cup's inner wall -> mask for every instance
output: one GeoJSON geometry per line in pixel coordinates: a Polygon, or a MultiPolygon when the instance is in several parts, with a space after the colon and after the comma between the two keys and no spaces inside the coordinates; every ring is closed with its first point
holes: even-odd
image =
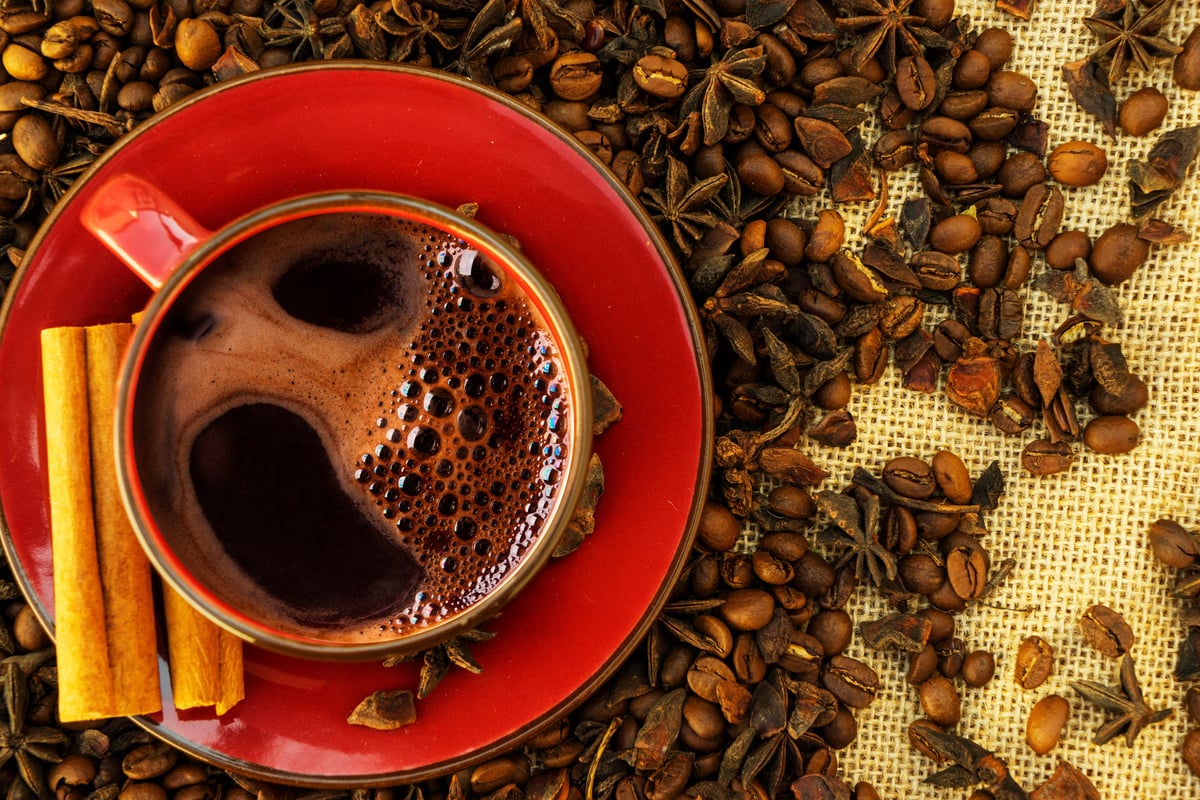
{"type": "Polygon", "coordinates": [[[469,243],[438,227],[380,213],[324,213],[283,222],[232,247],[198,272],[166,310],[146,347],[133,402],[133,453],[142,494],[163,542],[199,585],[237,613],[288,635],[352,644],[392,640],[450,621],[482,601],[508,580],[555,519],[563,480],[572,459],[573,395],[560,339],[522,283],[469,243]]]}

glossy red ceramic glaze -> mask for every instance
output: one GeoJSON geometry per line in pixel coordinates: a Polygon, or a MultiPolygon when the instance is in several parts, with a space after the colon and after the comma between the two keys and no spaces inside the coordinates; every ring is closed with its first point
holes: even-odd
{"type": "Polygon", "coordinates": [[[416,668],[306,661],[247,648],[247,699],[223,717],[173,710],[164,663],[162,667],[165,713],[142,721],[161,736],[210,761],[277,780],[316,785],[394,782],[450,770],[506,749],[573,703],[614,669],[643,633],[686,556],[707,478],[711,427],[707,381],[693,308],[661,238],[640,208],[573,139],[513,102],[442,74],[358,64],[330,64],[279,71],[225,84],[160,116],[113,148],[68,195],[30,250],[5,306],[0,351],[0,499],[6,532],[5,547],[36,610],[47,621],[54,619],[37,335],[43,327],[123,320],[146,303],[150,291],[80,227],[79,210],[103,176],[131,170],[158,184],[206,226],[214,229],[253,209],[298,193],[347,188],[379,189],[420,196],[451,207],[477,201],[482,222],[519,238],[527,255],[554,283],[591,351],[589,369],[607,382],[626,409],[624,419],[596,440],[608,479],[595,533],[576,554],[550,564],[490,627],[499,636],[473,649],[484,670],[480,677],[457,670],[418,709],[418,723],[387,734],[346,724],[345,717],[362,697],[379,688],[415,688],[416,668]]]}

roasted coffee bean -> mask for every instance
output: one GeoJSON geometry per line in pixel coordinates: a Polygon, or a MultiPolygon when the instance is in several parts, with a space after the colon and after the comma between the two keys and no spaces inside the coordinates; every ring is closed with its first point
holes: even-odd
{"type": "Polygon", "coordinates": [[[960,121],[967,121],[984,111],[988,106],[988,97],[986,92],[978,89],[967,91],[953,91],[947,94],[941,103],[938,110],[941,115],[960,121]]]}
{"type": "Polygon", "coordinates": [[[1023,197],[1032,187],[1043,182],[1046,178],[1046,171],[1040,159],[1032,153],[1023,152],[1015,154],[1008,158],[998,174],[999,179],[1007,196],[1017,198],[1023,197]]]}
{"type": "Polygon", "coordinates": [[[1014,42],[1011,33],[1003,28],[990,27],[980,32],[974,44],[974,49],[986,55],[993,70],[998,70],[1010,60],[1014,47],[1014,42]]]}
{"type": "Polygon", "coordinates": [[[967,154],[974,166],[979,180],[986,181],[997,175],[999,171],[1003,166],[1007,157],[1007,146],[1000,142],[988,141],[980,141],[973,144],[967,154]]]}
{"type": "Polygon", "coordinates": [[[915,149],[914,140],[911,132],[905,129],[887,132],[876,141],[872,151],[873,158],[880,168],[886,170],[898,170],[911,163],[915,160],[915,149]]]}
{"type": "Polygon", "coordinates": [[[933,470],[929,464],[920,459],[912,457],[898,457],[891,460],[884,465],[882,472],[883,481],[894,491],[906,497],[917,499],[925,499],[931,496],[937,487],[933,470]]]}
{"type": "Polygon", "coordinates": [[[805,256],[807,260],[817,262],[827,262],[842,248],[845,238],[846,227],[843,217],[836,211],[829,208],[818,212],[814,227],[805,250],[805,256]]]}
{"type": "Polygon", "coordinates": [[[1021,245],[1017,245],[1010,252],[1003,282],[1003,288],[1014,290],[1020,289],[1025,283],[1032,269],[1032,259],[1027,249],[1021,245]]]}
{"type": "Polygon", "coordinates": [[[768,154],[759,152],[750,154],[739,159],[735,169],[743,186],[758,194],[769,196],[780,194],[784,187],[784,176],[783,171],[779,164],[768,154]]]}
{"type": "Polygon", "coordinates": [[[1116,415],[1105,415],[1095,417],[1086,424],[1082,436],[1085,445],[1094,452],[1107,455],[1128,453],[1137,446],[1140,436],[1140,429],[1136,422],[1126,416],[1116,415]]]}
{"type": "Polygon", "coordinates": [[[1068,718],[1070,710],[1069,702],[1060,696],[1052,694],[1042,698],[1032,707],[1027,721],[1026,734],[1027,745],[1038,755],[1044,755],[1050,752],[1058,743],[1068,718]]]}
{"type": "Polygon", "coordinates": [[[1088,263],[1093,275],[1102,282],[1111,285],[1119,284],[1130,278],[1149,256],[1150,243],[1138,236],[1138,227],[1132,224],[1118,222],[1106,229],[1094,242],[1088,263]]]}
{"type": "Polygon", "coordinates": [[[939,176],[945,184],[952,186],[971,184],[979,178],[974,164],[969,155],[948,150],[938,152],[934,159],[935,168],[939,176]]]}
{"type": "MultiPolygon", "coordinates": [[[[1195,91],[1200,89],[1200,25],[1196,25],[1189,34],[1183,43],[1181,52],[1177,54],[1173,66],[1173,76],[1176,84],[1181,88],[1195,91]]],[[[1199,776],[1200,771],[1195,770],[1199,776]]]]}
{"type": "Polygon", "coordinates": [[[881,796],[875,788],[871,784],[864,782],[860,782],[855,784],[853,792],[851,796],[851,800],[880,800],[881,796]]]}
{"type": "Polygon", "coordinates": [[[1055,187],[1049,187],[1045,184],[1037,184],[1028,190],[1022,199],[1017,218],[1014,225],[1014,232],[1020,244],[1030,250],[1040,250],[1052,241],[1059,231],[1064,211],[1065,202],[1061,191],[1055,187]]]}
{"type": "Polygon", "coordinates": [[[969,686],[979,688],[990,682],[995,673],[995,657],[990,651],[982,650],[974,650],[964,656],[960,674],[964,682],[969,686]]]}
{"type": "Polygon", "coordinates": [[[827,608],[814,615],[810,621],[806,632],[819,641],[826,657],[841,655],[849,645],[853,637],[854,627],[851,617],[843,608],[827,608]]]}
{"type": "Polygon", "coordinates": [[[919,686],[937,673],[938,657],[935,649],[932,644],[926,644],[922,650],[912,654],[906,676],[906,680],[910,685],[919,686]]]}
{"type": "Polygon", "coordinates": [[[754,684],[764,679],[769,667],[762,655],[761,651],[755,640],[755,634],[748,632],[742,632],[735,637],[730,659],[736,678],[744,684],[754,684]]]}
{"type": "Polygon", "coordinates": [[[790,195],[809,197],[816,195],[823,187],[825,178],[823,170],[807,156],[794,149],[788,149],[775,155],[774,158],[782,173],[783,179],[782,191],[790,195]]]}
{"type": "Polygon", "coordinates": [[[930,244],[937,250],[944,253],[953,254],[965,252],[975,246],[982,235],[982,229],[978,220],[975,216],[964,214],[955,214],[937,223],[930,232],[930,244]]]}
{"type": "Polygon", "coordinates": [[[840,290],[853,299],[866,303],[880,302],[887,298],[889,292],[881,277],[875,270],[864,264],[860,257],[848,250],[843,250],[834,255],[832,262],[833,275],[840,290]]]}
{"type": "Polygon", "coordinates": [[[950,23],[955,15],[956,7],[954,0],[915,0],[911,8],[911,12],[923,18],[930,29],[940,31],[950,23]]]}
{"type": "Polygon", "coordinates": [[[849,708],[864,708],[874,700],[879,688],[879,678],[876,672],[868,665],[856,659],[841,655],[835,655],[829,659],[821,674],[821,685],[849,708]]]}
{"type": "Polygon", "coordinates": [[[797,77],[801,86],[811,89],[829,80],[843,76],[845,72],[844,67],[836,58],[828,57],[819,57],[808,61],[800,68],[797,77]]]}
{"type": "Polygon", "coordinates": [[[891,87],[881,99],[878,114],[884,128],[888,130],[897,130],[905,128],[913,122],[916,115],[914,111],[906,106],[895,89],[891,87]]]}
{"type": "Polygon", "coordinates": [[[991,105],[1015,110],[1027,113],[1032,111],[1036,105],[1038,89],[1036,83],[1026,75],[1011,71],[1000,71],[992,74],[986,87],[991,105]]]}
{"type": "MultiPolygon", "coordinates": [[[[632,71],[633,80],[639,87],[652,96],[665,99],[673,99],[681,96],[687,89],[688,67],[676,59],[656,54],[649,54],[639,59],[635,64],[632,71]]],[[[591,87],[594,79],[586,85],[579,87],[579,91],[591,87]]],[[[588,92],[576,98],[567,99],[582,99],[592,92],[588,92]]],[[[552,88],[562,96],[554,85],[552,72],[552,88]]],[[[584,68],[591,64],[590,60],[585,60],[584,68]]],[[[594,91],[600,87],[596,82],[594,91]]],[[[602,73],[596,73],[602,77],[602,73]]]]}
{"type": "Polygon", "coordinates": [[[901,559],[898,566],[899,574],[902,584],[908,591],[918,594],[929,594],[937,590],[945,580],[945,572],[942,566],[931,556],[925,553],[910,553],[901,559]]]}
{"type": "Polygon", "coordinates": [[[1145,407],[1149,399],[1149,391],[1146,383],[1140,378],[1134,375],[1129,375],[1120,394],[1113,394],[1107,391],[1098,383],[1089,392],[1088,401],[1093,410],[1102,415],[1129,415],[1145,407]]]}
{"type": "Polygon", "coordinates": [[[879,328],[875,327],[854,341],[853,366],[856,380],[862,384],[872,384],[877,382],[881,379],[888,362],[888,349],[883,335],[879,328]]]}
{"type": "Polygon", "coordinates": [[[692,620],[692,626],[697,632],[710,639],[717,655],[724,657],[730,653],[733,645],[733,635],[729,628],[722,620],[711,614],[700,614],[692,620]]]}
{"type": "Polygon", "coordinates": [[[1014,664],[1016,682],[1024,689],[1034,689],[1043,684],[1053,671],[1054,665],[1054,655],[1053,648],[1039,636],[1029,636],[1020,643],[1014,664]]]}
{"type": "Polygon", "coordinates": [[[790,582],[794,576],[794,571],[789,563],[764,550],[760,549],[751,555],[751,562],[755,573],[761,582],[770,586],[782,585],[790,582]]]}
{"type": "Polygon", "coordinates": [[[718,612],[723,620],[736,630],[747,631],[757,630],[765,626],[770,620],[774,610],[774,600],[770,594],[760,589],[751,588],[731,590],[718,612]]]}
{"type": "Polygon", "coordinates": [[[1009,255],[1007,246],[1001,237],[993,235],[983,235],[971,251],[968,269],[968,276],[977,287],[986,288],[998,286],[1003,279],[1008,265],[1009,255]]]}
{"type": "Polygon", "coordinates": [[[1030,442],[1023,450],[1021,456],[1022,467],[1031,474],[1037,476],[1044,476],[1059,473],[1069,469],[1074,460],[1070,444],[1066,442],[1054,442],[1044,439],[1038,439],[1030,442]]]}
{"type": "Polygon", "coordinates": [[[804,555],[808,550],[808,541],[802,534],[781,531],[768,533],[761,538],[759,548],[782,560],[789,562],[794,562],[804,555]]]}
{"type": "Polygon", "coordinates": [[[123,785],[120,791],[116,796],[118,800],[167,800],[167,792],[159,783],[131,781],[123,785]]]}
{"type": "Polygon", "coordinates": [[[779,656],[777,663],[786,670],[798,675],[816,675],[825,654],[824,648],[820,640],[811,634],[795,630],[791,636],[787,645],[779,656]]]}
{"type": "Polygon", "coordinates": [[[1016,204],[1007,198],[992,197],[984,201],[978,208],[977,217],[984,233],[998,235],[1006,235],[1012,231],[1018,212],[1016,204]]]}
{"type": "Polygon", "coordinates": [[[927,596],[933,608],[952,614],[960,613],[966,609],[966,602],[953,588],[948,578],[938,589],[927,596]]]}
{"type": "MultiPolygon", "coordinates": [[[[1200,777],[1200,728],[1192,728],[1185,736],[1181,744],[1181,751],[1184,762],[1195,776],[1200,777]]],[[[1196,88],[1200,88],[1200,75],[1196,81],[1196,88]]],[[[1183,86],[1188,87],[1177,77],[1177,81],[1183,86]]],[[[1178,77],[1179,71],[1177,67],[1176,73],[1178,77]]]]}
{"type": "Polygon", "coordinates": [[[811,400],[816,407],[827,410],[831,410],[844,408],[850,401],[853,389],[849,376],[842,371],[824,383],[813,393],[811,400]]]}
{"type": "Polygon", "coordinates": [[[756,580],[749,556],[739,554],[732,556],[728,555],[719,562],[722,581],[729,589],[743,589],[752,587],[756,580]]]}
{"type": "Polygon", "coordinates": [[[1130,650],[1135,640],[1133,631],[1121,615],[1106,606],[1094,605],[1085,611],[1080,620],[1080,624],[1085,640],[1095,649],[1108,658],[1119,658],[1130,650]]]}
{"type": "Polygon", "coordinates": [[[215,64],[223,50],[220,37],[215,28],[206,20],[195,18],[184,18],[179,21],[175,30],[174,47],[177,56],[184,66],[199,72],[207,70],[215,64]]]}
{"type": "Polygon", "coordinates": [[[904,104],[914,110],[922,110],[929,107],[933,101],[937,90],[937,76],[932,66],[922,56],[906,56],[896,63],[896,88],[904,104]]]}
{"type": "Polygon", "coordinates": [[[1092,246],[1091,240],[1086,232],[1078,230],[1061,231],[1046,247],[1043,253],[1047,265],[1055,269],[1066,270],[1074,269],[1077,259],[1087,259],[1091,252],[1092,246]]]}
{"type": "Polygon", "coordinates": [[[816,506],[810,494],[801,487],[790,485],[781,485],[772,489],[768,494],[766,503],[768,508],[772,513],[792,519],[810,519],[816,514],[816,506]]]}
{"type": "Polygon", "coordinates": [[[952,255],[934,250],[918,252],[911,258],[910,265],[916,274],[923,287],[937,291],[948,291],[957,286],[961,280],[961,268],[957,259],[952,255]]]}
{"type": "Polygon", "coordinates": [[[987,339],[1009,340],[1019,336],[1023,326],[1024,298],[1019,291],[1001,288],[989,288],[983,290],[979,297],[979,309],[977,323],[980,335],[987,339]]]}
{"type": "Polygon", "coordinates": [[[947,579],[955,594],[964,600],[978,599],[985,590],[989,565],[986,553],[977,546],[969,547],[961,546],[955,548],[947,553],[945,563],[947,579]]]}
{"type": "Polygon", "coordinates": [[[1187,716],[1189,722],[1194,725],[1200,725],[1200,687],[1192,686],[1186,692],[1184,698],[1184,706],[1187,716]]]}
{"type": "Polygon", "coordinates": [[[819,597],[827,593],[832,586],[836,577],[835,569],[821,556],[811,550],[794,564],[796,575],[792,584],[810,597],[819,597]]]}
{"type": "Polygon", "coordinates": [[[961,55],[955,65],[952,75],[952,86],[957,89],[978,89],[986,85],[993,68],[990,60],[986,54],[976,49],[969,49],[961,55]]]}
{"type": "Polygon", "coordinates": [[[175,764],[178,758],[178,751],[164,743],[154,743],[140,746],[126,754],[122,761],[122,770],[127,778],[134,780],[148,780],[161,776],[170,770],[175,764]]]}
{"type": "Polygon", "coordinates": [[[1007,108],[991,107],[981,112],[967,123],[975,138],[985,141],[1001,141],[1016,129],[1021,117],[1017,111],[1007,108]]]}
{"type": "Polygon", "coordinates": [[[958,692],[952,681],[939,674],[934,674],[920,685],[918,693],[921,707],[927,718],[942,727],[951,728],[957,725],[961,718],[961,700],[958,692]]]}
{"type": "Polygon", "coordinates": [[[962,122],[946,116],[936,116],[925,120],[920,127],[918,141],[929,146],[932,151],[947,149],[962,153],[968,152],[973,141],[973,137],[968,126],[962,122]]]}
{"type": "Polygon", "coordinates": [[[1165,565],[1182,569],[1192,566],[1200,555],[1200,546],[1194,536],[1176,521],[1163,518],[1152,523],[1149,530],[1149,540],[1152,553],[1156,560],[1165,565]]]}
{"type": "Polygon", "coordinates": [[[730,549],[736,544],[742,533],[742,524],[727,507],[720,503],[708,502],[703,507],[697,531],[697,535],[702,545],[716,552],[724,552],[730,549]]]}
{"type": "Polygon", "coordinates": [[[689,576],[689,583],[692,593],[698,598],[708,598],[714,596],[721,588],[722,584],[719,565],[716,559],[710,556],[704,556],[693,563],[689,576]]]}
{"type": "Polygon", "coordinates": [[[932,470],[937,486],[948,500],[953,503],[965,504],[970,502],[973,489],[971,479],[966,466],[959,456],[949,450],[938,450],[931,460],[932,470]]]}
{"type": "Polygon", "coordinates": [[[793,127],[791,118],[775,105],[764,103],[755,108],[756,119],[755,136],[760,145],[769,153],[778,153],[788,148],[794,139],[793,127]]]}
{"type": "MultiPolygon", "coordinates": [[[[551,90],[560,98],[570,101],[581,101],[590,98],[599,91],[604,77],[603,69],[596,55],[583,50],[559,56],[550,67],[549,78],[551,90]]],[[[635,81],[637,73],[635,68],[635,81]]]]}
{"type": "Polygon", "coordinates": [[[929,621],[931,627],[928,641],[936,643],[950,640],[954,637],[956,625],[954,616],[940,609],[926,608],[916,612],[917,616],[929,621]]]}
{"type": "Polygon", "coordinates": [[[817,729],[817,733],[824,741],[827,747],[833,750],[840,750],[850,745],[857,738],[858,728],[856,718],[847,706],[839,706],[833,720],[827,724],[817,729]]]}
{"type": "Polygon", "coordinates": [[[1156,88],[1147,86],[1140,89],[1133,93],[1122,103],[1118,115],[1118,121],[1121,128],[1127,133],[1134,136],[1143,136],[1158,128],[1166,117],[1169,106],[1166,96],[1156,88]]]}
{"type": "Polygon", "coordinates": [[[915,546],[919,536],[919,532],[914,514],[910,510],[898,505],[893,505],[885,514],[881,536],[881,543],[893,552],[899,555],[908,554],[915,546]]]}
{"type": "Polygon", "coordinates": [[[787,267],[796,267],[803,261],[803,252],[807,242],[807,235],[803,229],[793,221],[783,217],[775,217],[767,221],[764,239],[764,243],[768,247],[771,257],[779,261],[787,267]]]}
{"type": "Polygon", "coordinates": [[[1105,151],[1096,145],[1086,141],[1071,141],[1056,146],[1048,158],[1048,170],[1057,181],[1065,185],[1078,187],[1094,185],[1100,181],[1107,170],[1108,162],[1105,151]]]}

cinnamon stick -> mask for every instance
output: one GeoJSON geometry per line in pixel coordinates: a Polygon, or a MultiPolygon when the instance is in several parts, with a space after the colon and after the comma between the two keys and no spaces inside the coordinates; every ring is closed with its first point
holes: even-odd
{"type": "Polygon", "coordinates": [[[52,552],[54,565],[55,625],[58,646],[59,714],[61,721],[81,721],[111,716],[116,710],[113,676],[110,663],[93,511],[87,385],[86,338],[82,328],[55,328],[42,331],[41,336],[52,552]]]}
{"type": "Polygon", "coordinates": [[[137,540],[120,496],[114,454],[116,384],[123,354],[133,330],[133,324],[93,325],[86,329],[87,368],[94,513],[106,626],[117,713],[124,715],[151,713],[161,709],[155,615],[150,564],[137,540]]]}
{"type": "Polygon", "coordinates": [[[180,709],[214,707],[218,715],[223,714],[244,697],[241,640],[220,628],[193,608],[185,599],[168,586],[163,585],[164,605],[168,637],[169,661],[174,705],[180,709]]]}

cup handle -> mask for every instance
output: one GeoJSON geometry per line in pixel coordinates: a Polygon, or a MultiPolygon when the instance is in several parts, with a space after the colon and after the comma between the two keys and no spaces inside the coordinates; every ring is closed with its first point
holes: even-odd
{"type": "Polygon", "coordinates": [[[103,183],[81,209],[81,223],[120,259],[130,269],[152,288],[158,289],[184,258],[212,234],[156,187],[139,177],[129,174],[120,174],[103,183]]]}

